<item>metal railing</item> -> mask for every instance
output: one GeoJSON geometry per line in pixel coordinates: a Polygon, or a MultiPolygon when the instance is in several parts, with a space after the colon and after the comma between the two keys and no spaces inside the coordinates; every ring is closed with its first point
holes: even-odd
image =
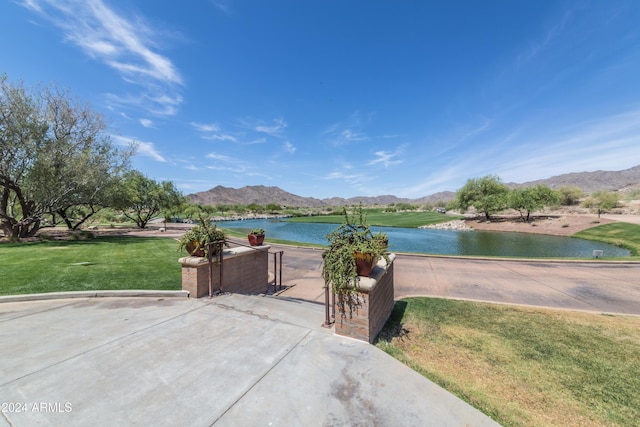
{"type": "MultiPolygon", "coordinates": [[[[223,257],[223,250],[225,243],[224,239],[207,244],[207,255],[209,266],[209,297],[213,296],[213,291],[212,287],[213,279],[213,263],[215,258],[219,262],[220,266],[219,276],[220,284],[219,294],[223,292],[223,257]]],[[[267,250],[268,255],[273,255],[273,272],[274,276],[273,283],[268,283],[268,286],[274,285],[274,293],[282,289],[282,259],[284,254],[284,250],[276,251],[271,251],[267,250]]],[[[236,245],[249,248],[255,250],[263,251],[265,250],[258,247],[248,245],[235,240],[230,242],[236,245]]]]}
{"type": "Polygon", "coordinates": [[[331,327],[331,325],[335,323],[335,299],[336,295],[330,287],[325,285],[325,322],[322,326],[327,328],[331,327]]]}
{"type": "Polygon", "coordinates": [[[274,254],[274,265],[273,263],[274,271],[274,279],[273,283],[274,289],[274,294],[278,290],[282,290],[282,259],[284,252],[282,249],[281,251],[269,252],[269,254],[274,254]]]}
{"type": "Polygon", "coordinates": [[[213,297],[213,261],[215,257],[218,260],[220,265],[219,274],[219,280],[220,286],[219,293],[223,293],[223,268],[224,248],[225,240],[216,240],[218,241],[211,242],[207,244],[207,253],[206,253],[208,261],[208,273],[209,297],[213,297]]]}

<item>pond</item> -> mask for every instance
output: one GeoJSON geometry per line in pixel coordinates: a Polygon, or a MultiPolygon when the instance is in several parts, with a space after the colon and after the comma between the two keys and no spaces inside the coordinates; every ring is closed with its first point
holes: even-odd
{"type": "MultiPolygon", "coordinates": [[[[537,234],[477,231],[432,230],[426,229],[386,227],[371,227],[373,231],[387,233],[391,250],[395,252],[422,253],[450,255],[465,255],[519,257],[538,258],[555,257],[593,258],[593,250],[603,250],[604,257],[622,257],[631,255],[627,250],[608,244],[575,238],[537,234]]],[[[220,227],[229,228],[248,233],[253,228],[264,228],[268,238],[325,245],[328,244],[325,237],[339,225],[332,224],[287,222],[282,220],[256,219],[257,220],[226,221],[219,223],[220,227]]]]}

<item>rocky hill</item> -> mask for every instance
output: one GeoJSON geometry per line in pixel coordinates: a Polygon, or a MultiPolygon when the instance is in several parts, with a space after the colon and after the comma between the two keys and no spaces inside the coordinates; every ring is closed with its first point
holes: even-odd
{"type": "MultiPolygon", "coordinates": [[[[429,203],[434,204],[451,200],[455,197],[455,191],[447,191],[437,193],[417,199],[400,198],[392,195],[385,195],[373,197],[335,198],[320,199],[298,196],[273,186],[246,186],[238,189],[222,186],[218,186],[207,191],[188,195],[191,202],[206,205],[233,204],[253,204],[266,205],[272,203],[283,206],[300,207],[319,207],[353,205],[361,202],[365,205],[387,205],[393,203],[408,203],[422,205],[429,203]]],[[[572,173],[555,176],[547,179],[532,181],[524,183],[508,183],[511,188],[524,187],[544,184],[555,189],[565,186],[576,186],[581,188],[587,193],[602,190],[614,191],[640,185],[640,165],[629,169],[618,171],[603,171],[572,173]]]]}
{"type": "Polygon", "coordinates": [[[619,171],[601,171],[574,173],[565,174],[556,176],[546,179],[533,181],[521,184],[511,184],[515,187],[528,186],[534,186],[540,184],[545,184],[551,188],[555,189],[565,186],[575,186],[579,187],[586,193],[590,193],[601,190],[614,191],[624,189],[634,185],[640,183],[640,165],[628,169],[619,171]]]}
{"type": "Polygon", "coordinates": [[[278,187],[271,186],[269,187],[260,185],[258,186],[246,186],[238,189],[221,186],[217,186],[207,191],[188,195],[188,197],[192,203],[199,203],[203,205],[229,205],[240,204],[245,205],[252,204],[265,205],[273,203],[284,206],[305,207],[319,207],[326,206],[326,203],[318,199],[298,196],[283,190],[278,187]]]}

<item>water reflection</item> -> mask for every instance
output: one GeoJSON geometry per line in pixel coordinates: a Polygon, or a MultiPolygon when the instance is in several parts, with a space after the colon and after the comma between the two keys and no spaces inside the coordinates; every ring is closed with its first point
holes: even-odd
{"type": "MultiPolygon", "coordinates": [[[[617,257],[630,256],[628,251],[612,245],[575,238],[535,234],[475,231],[471,232],[446,230],[434,230],[388,227],[371,227],[374,232],[382,231],[388,234],[391,250],[398,252],[462,255],[504,256],[537,258],[544,257],[570,257],[591,258],[594,250],[604,250],[604,257],[617,257]]],[[[259,220],[229,221],[218,224],[222,227],[235,229],[247,233],[253,228],[265,228],[268,238],[319,244],[323,245],[327,244],[325,236],[336,228],[337,224],[299,223],[276,220],[259,220]]]]}

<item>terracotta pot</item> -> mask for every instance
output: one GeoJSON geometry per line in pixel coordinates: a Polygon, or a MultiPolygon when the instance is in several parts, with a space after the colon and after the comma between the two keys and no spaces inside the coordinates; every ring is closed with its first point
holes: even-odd
{"type": "Polygon", "coordinates": [[[265,235],[263,234],[258,235],[256,234],[249,234],[248,237],[249,244],[252,246],[260,246],[264,243],[265,235]]]}
{"type": "Polygon", "coordinates": [[[204,257],[205,256],[205,252],[203,248],[199,247],[199,246],[197,241],[192,241],[188,243],[185,246],[186,251],[192,256],[200,257],[204,257]]]}
{"type": "Polygon", "coordinates": [[[378,261],[371,253],[354,252],[354,258],[355,258],[357,274],[360,276],[368,277],[378,261]]]}

